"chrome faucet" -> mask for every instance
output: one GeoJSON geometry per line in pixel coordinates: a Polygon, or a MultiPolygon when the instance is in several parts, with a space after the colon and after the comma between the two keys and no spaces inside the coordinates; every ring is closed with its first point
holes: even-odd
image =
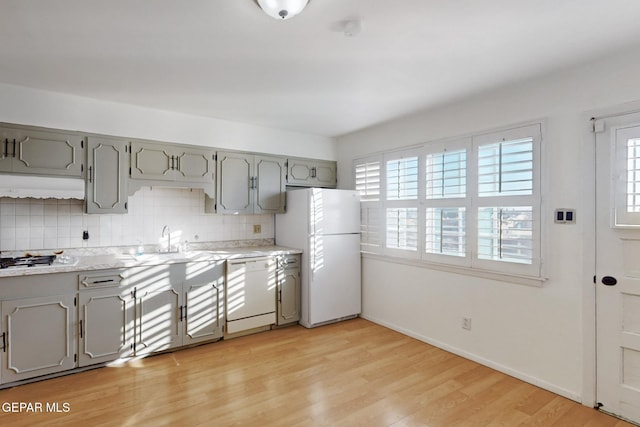
{"type": "Polygon", "coordinates": [[[171,252],[171,233],[170,228],[168,225],[164,225],[163,229],[162,230],[161,236],[162,240],[166,236],[167,238],[167,246],[166,250],[162,250],[159,252],[171,252]]]}

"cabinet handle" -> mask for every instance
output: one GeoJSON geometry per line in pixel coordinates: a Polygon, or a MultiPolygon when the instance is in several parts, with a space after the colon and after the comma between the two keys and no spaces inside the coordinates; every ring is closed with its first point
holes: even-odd
{"type": "Polygon", "coordinates": [[[83,322],[81,319],[79,325],[80,331],[79,329],[80,335],[81,340],[83,337],[83,322]]]}
{"type": "Polygon", "coordinates": [[[13,142],[13,150],[12,157],[15,158],[16,156],[16,141],[14,137],[13,142]]]}
{"type": "Polygon", "coordinates": [[[317,176],[317,172],[316,167],[312,167],[311,170],[311,177],[314,178],[317,176]]]}
{"type": "Polygon", "coordinates": [[[181,161],[179,156],[176,156],[176,170],[180,170],[181,169],[180,165],[181,161]]]}
{"type": "Polygon", "coordinates": [[[89,182],[92,183],[92,166],[89,166],[88,170],[89,178],[89,182]]]}
{"type": "Polygon", "coordinates": [[[101,280],[96,280],[90,283],[96,284],[105,283],[115,282],[114,281],[114,279],[105,279],[101,280]]]}
{"type": "Polygon", "coordinates": [[[282,303],[282,292],[281,288],[278,292],[278,302],[281,303],[282,303]]]}
{"type": "Polygon", "coordinates": [[[188,308],[185,304],[184,309],[184,321],[187,321],[187,308],[188,308]]]}
{"type": "Polygon", "coordinates": [[[180,321],[184,320],[183,319],[183,306],[180,306],[180,321]]]}
{"type": "Polygon", "coordinates": [[[6,332],[3,332],[2,336],[3,348],[3,352],[6,352],[6,332]]]}

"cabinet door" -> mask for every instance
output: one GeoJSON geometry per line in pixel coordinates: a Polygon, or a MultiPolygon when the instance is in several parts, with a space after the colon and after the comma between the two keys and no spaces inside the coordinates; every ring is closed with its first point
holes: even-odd
{"type": "Polygon", "coordinates": [[[280,325],[298,322],[300,319],[300,307],[301,301],[300,290],[300,271],[296,269],[279,270],[278,285],[278,309],[277,324],[280,325]]]}
{"type": "Polygon", "coordinates": [[[186,263],[186,275],[183,287],[185,295],[183,311],[184,330],[183,345],[212,340],[222,337],[223,327],[222,303],[224,284],[224,262],[215,263],[208,262],[204,263],[186,263]]]}
{"type": "Polygon", "coordinates": [[[135,352],[137,356],[181,346],[181,334],[179,321],[181,304],[181,292],[173,287],[155,288],[151,287],[137,291],[136,319],[138,323],[136,327],[137,337],[136,335],[135,352]]]}
{"type": "Polygon", "coordinates": [[[320,161],[315,163],[312,167],[312,175],[315,175],[315,179],[316,183],[319,187],[335,188],[337,184],[336,173],[336,162],[324,162],[320,161]]]}
{"type": "Polygon", "coordinates": [[[255,156],[255,170],[257,178],[255,187],[255,213],[283,213],[285,209],[286,164],[285,159],[267,156],[255,156]]]}
{"type": "Polygon", "coordinates": [[[217,208],[217,213],[253,213],[253,155],[249,155],[241,153],[229,153],[219,152],[217,164],[218,199],[217,208]]]}
{"type": "Polygon", "coordinates": [[[296,186],[315,187],[335,188],[337,183],[336,178],[336,162],[307,159],[288,159],[288,169],[287,184],[296,186]]]}
{"type": "Polygon", "coordinates": [[[175,157],[170,153],[170,149],[166,145],[136,141],[131,142],[131,179],[161,180],[165,181],[174,179],[175,175],[174,169],[176,164],[175,157]]]}
{"type": "Polygon", "coordinates": [[[86,205],[87,213],[127,213],[127,192],[128,156],[127,150],[128,142],[124,140],[115,140],[103,138],[89,137],[88,142],[87,170],[86,205]]]}
{"type": "Polygon", "coordinates": [[[214,152],[211,150],[203,149],[174,147],[175,154],[176,180],[192,182],[209,182],[213,183],[214,177],[214,165],[213,158],[214,152]]]}
{"type": "Polygon", "coordinates": [[[313,186],[313,181],[311,170],[312,166],[310,165],[308,161],[301,159],[288,159],[288,169],[287,184],[292,185],[309,186],[313,186]]]}
{"type": "Polygon", "coordinates": [[[75,368],[74,354],[75,342],[75,324],[74,295],[69,295],[2,301],[1,306],[2,318],[5,346],[2,356],[1,378],[3,383],[11,382],[75,368]]]}
{"type": "Polygon", "coordinates": [[[79,366],[83,366],[110,361],[129,356],[131,353],[134,336],[134,301],[129,289],[110,288],[97,290],[79,292],[80,313],[79,318],[79,335],[80,339],[79,366]]]}
{"type": "Polygon", "coordinates": [[[81,177],[83,173],[83,136],[61,132],[23,128],[2,128],[3,157],[11,159],[11,168],[5,163],[3,170],[21,173],[81,177]]]}

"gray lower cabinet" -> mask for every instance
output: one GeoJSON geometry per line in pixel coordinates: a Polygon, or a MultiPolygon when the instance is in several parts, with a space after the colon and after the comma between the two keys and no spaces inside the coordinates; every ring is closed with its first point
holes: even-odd
{"type": "Polygon", "coordinates": [[[187,345],[221,338],[223,334],[224,318],[223,314],[225,262],[200,262],[185,264],[186,274],[183,286],[184,303],[182,309],[182,334],[182,344],[187,345]]]}
{"type": "Polygon", "coordinates": [[[3,384],[67,370],[75,367],[76,325],[76,309],[74,305],[74,294],[39,297],[33,297],[2,301],[0,305],[0,312],[2,316],[2,365],[0,369],[0,379],[3,384]]]}
{"type": "Polygon", "coordinates": [[[279,256],[277,260],[278,264],[278,268],[276,272],[277,294],[277,315],[276,319],[277,325],[285,325],[297,323],[300,319],[301,315],[301,297],[300,268],[300,254],[288,255],[279,256]]]}
{"type": "Polygon", "coordinates": [[[141,141],[131,141],[131,179],[137,179],[163,181],[179,181],[197,183],[213,183],[215,169],[214,156],[214,151],[204,147],[141,141]]]}
{"type": "Polygon", "coordinates": [[[108,213],[127,213],[127,188],[129,161],[127,140],[89,136],[87,143],[86,204],[86,212],[91,214],[108,213]]]}
{"type": "Polygon", "coordinates": [[[79,275],[78,312],[79,355],[78,359],[79,367],[111,361],[129,356],[133,353],[134,322],[135,318],[133,292],[126,279],[126,270],[104,270],[88,272],[79,275]]]}
{"type": "Polygon", "coordinates": [[[136,300],[135,355],[143,355],[195,343],[213,340],[222,337],[222,327],[223,323],[222,304],[224,281],[224,263],[197,262],[191,263],[147,267],[137,267],[131,275],[130,283],[133,287],[136,300]]]}
{"type": "Polygon", "coordinates": [[[155,352],[170,349],[181,346],[181,332],[179,314],[182,302],[181,288],[180,284],[167,282],[159,281],[136,291],[136,326],[135,355],[145,355],[155,352]]]}
{"type": "Polygon", "coordinates": [[[272,156],[256,155],[247,153],[225,152],[217,152],[217,212],[225,214],[283,213],[285,209],[286,163],[285,159],[272,156]]]}
{"type": "Polygon", "coordinates": [[[81,292],[79,294],[79,366],[85,366],[93,364],[107,362],[130,356],[132,352],[134,325],[134,302],[130,291],[126,289],[111,288],[81,292]]]}
{"type": "Polygon", "coordinates": [[[74,177],[82,177],[84,156],[83,146],[84,142],[83,136],[75,133],[23,126],[0,124],[0,172],[20,173],[44,175],[52,175],[74,177]]]}
{"type": "Polygon", "coordinates": [[[289,158],[287,161],[288,165],[287,176],[287,185],[292,186],[312,187],[335,188],[337,184],[337,164],[333,161],[327,161],[307,159],[289,158]]]}

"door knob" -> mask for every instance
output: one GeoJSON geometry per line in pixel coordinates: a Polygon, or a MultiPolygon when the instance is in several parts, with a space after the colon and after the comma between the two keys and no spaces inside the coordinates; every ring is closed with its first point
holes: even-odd
{"type": "Polygon", "coordinates": [[[601,281],[604,285],[609,286],[614,286],[617,284],[617,280],[615,277],[609,276],[604,276],[601,281]]]}

